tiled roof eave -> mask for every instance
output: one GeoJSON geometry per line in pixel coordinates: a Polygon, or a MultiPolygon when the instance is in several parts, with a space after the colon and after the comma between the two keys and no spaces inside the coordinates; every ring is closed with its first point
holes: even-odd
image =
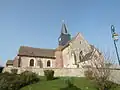
{"type": "Polygon", "coordinates": [[[6,63],[6,65],[14,65],[12,63],[10,64],[11,63],[6,63]]]}
{"type": "Polygon", "coordinates": [[[40,56],[28,55],[24,55],[18,54],[18,56],[26,57],[30,57],[41,58],[47,58],[56,59],[56,57],[54,56],[40,56]]]}
{"type": "Polygon", "coordinates": [[[11,65],[13,64],[13,60],[9,60],[6,62],[7,66],[8,64],[11,65]]]}

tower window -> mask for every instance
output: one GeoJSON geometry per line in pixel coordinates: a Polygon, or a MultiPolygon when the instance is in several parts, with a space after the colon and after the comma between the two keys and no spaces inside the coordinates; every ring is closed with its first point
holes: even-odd
{"type": "Polygon", "coordinates": [[[50,63],[51,64],[49,59],[47,62],[47,67],[50,67],[50,63]]]}
{"type": "Polygon", "coordinates": [[[80,43],[81,45],[81,40],[80,43]]]}
{"type": "Polygon", "coordinates": [[[34,66],[34,60],[32,58],[30,61],[30,66],[34,66]]]}

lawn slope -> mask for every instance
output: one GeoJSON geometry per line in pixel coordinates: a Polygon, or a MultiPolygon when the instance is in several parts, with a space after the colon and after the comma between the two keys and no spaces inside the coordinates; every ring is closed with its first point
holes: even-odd
{"type": "MultiPolygon", "coordinates": [[[[41,81],[40,79],[40,82],[39,82],[35,84],[34,84],[21,88],[21,90],[60,90],[60,88],[62,88],[66,86],[65,81],[66,78],[65,77],[63,78],[64,77],[56,79],[51,81],[47,81],[43,78],[45,77],[40,77],[41,81]]],[[[79,77],[75,77],[71,79],[73,80],[72,81],[74,84],[75,85],[83,90],[96,90],[92,81],[87,80],[86,78],[79,77]]],[[[118,89],[114,89],[116,90],[120,90],[120,87],[116,88],[118,89]]]]}

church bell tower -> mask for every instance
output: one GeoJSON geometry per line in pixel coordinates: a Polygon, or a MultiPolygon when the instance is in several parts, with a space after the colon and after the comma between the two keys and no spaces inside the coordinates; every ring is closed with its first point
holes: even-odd
{"type": "Polygon", "coordinates": [[[60,37],[58,38],[59,46],[64,46],[70,39],[71,41],[71,36],[68,32],[68,30],[63,20],[61,31],[60,37]]]}

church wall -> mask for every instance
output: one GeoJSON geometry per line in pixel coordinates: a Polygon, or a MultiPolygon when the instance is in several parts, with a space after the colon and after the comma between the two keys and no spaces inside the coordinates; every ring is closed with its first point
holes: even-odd
{"type": "Polygon", "coordinates": [[[64,68],[76,68],[76,65],[75,64],[73,55],[72,55],[70,46],[69,46],[65,48],[62,53],[63,58],[64,68]]]}
{"type": "Polygon", "coordinates": [[[20,56],[16,56],[13,61],[13,65],[14,67],[18,67],[18,57],[20,56]]]}
{"type": "Polygon", "coordinates": [[[69,65],[68,60],[69,62],[68,53],[68,47],[66,47],[63,51],[62,53],[63,59],[64,68],[67,68],[69,65]]]}
{"type": "Polygon", "coordinates": [[[55,54],[56,58],[55,67],[58,68],[62,68],[63,67],[63,63],[62,52],[60,50],[56,50],[55,54]]]}
{"type": "Polygon", "coordinates": [[[75,40],[73,40],[70,44],[73,50],[76,50],[74,51],[78,52],[82,51],[83,52],[83,56],[84,55],[90,52],[91,50],[89,43],[85,40],[81,34],[80,33],[76,36],[75,40]]]}
{"type": "Polygon", "coordinates": [[[69,46],[64,49],[62,53],[63,55],[63,59],[64,67],[71,68],[75,68],[78,66],[76,65],[75,65],[77,61],[78,64],[80,62],[79,55],[79,54],[82,50],[83,54],[83,56],[91,51],[91,50],[90,46],[86,40],[84,40],[84,39],[80,33],[79,33],[74,40],[69,43],[69,46]],[[76,56],[76,62],[75,61],[74,52],[76,56]]]}
{"type": "Polygon", "coordinates": [[[38,57],[21,57],[21,67],[30,67],[30,61],[32,59],[34,60],[34,66],[33,67],[35,67],[35,68],[48,68],[47,66],[47,61],[50,61],[50,67],[49,68],[51,67],[51,68],[54,68],[55,67],[55,59],[51,59],[51,58],[38,58],[38,57]],[[41,61],[39,62],[39,61],[41,61]],[[42,62],[40,63],[40,62],[42,62]]]}

